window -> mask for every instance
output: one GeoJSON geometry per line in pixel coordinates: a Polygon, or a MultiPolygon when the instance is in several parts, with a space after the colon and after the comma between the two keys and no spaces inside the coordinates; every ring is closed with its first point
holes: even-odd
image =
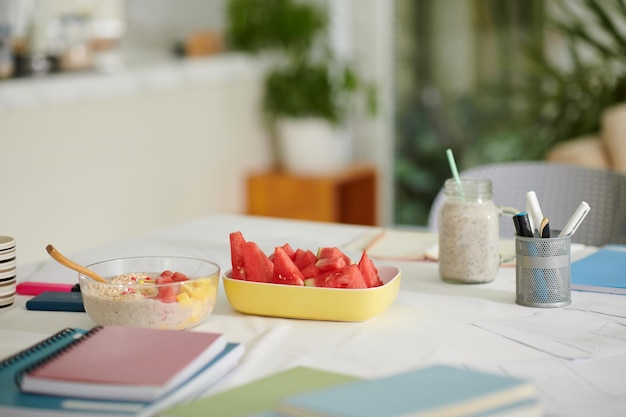
{"type": "Polygon", "coordinates": [[[452,149],[460,169],[482,163],[521,159],[539,159],[542,150],[529,145],[521,132],[520,119],[516,117],[520,104],[519,85],[527,84],[530,78],[524,53],[523,43],[542,36],[541,28],[544,17],[544,2],[540,0],[395,0],[395,94],[394,223],[401,225],[426,225],[431,203],[445,180],[451,176],[445,153],[446,148],[452,149]]]}

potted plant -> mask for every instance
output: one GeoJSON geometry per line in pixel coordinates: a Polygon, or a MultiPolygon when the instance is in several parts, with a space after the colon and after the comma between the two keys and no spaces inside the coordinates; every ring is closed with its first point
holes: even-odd
{"type": "Polygon", "coordinates": [[[360,82],[357,72],[353,66],[336,58],[328,45],[327,36],[328,17],[325,10],[316,4],[299,2],[294,0],[230,0],[228,4],[228,26],[226,37],[230,49],[254,53],[268,53],[272,63],[266,75],[263,86],[263,110],[267,120],[277,167],[300,173],[326,172],[339,167],[349,159],[349,138],[346,134],[345,123],[350,111],[354,94],[358,92],[366,93],[368,110],[375,112],[375,93],[373,88],[360,82]]]}
{"type": "Polygon", "coordinates": [[[546,32],[544,36],[533,39],[529,42],[527,53],[531,63],[530,82],[526,85],[522,85],[526,106],[523,110],[521,124],[529,127],[526,138],[528,147],[534,148],[541,157],[555,144],[599,133],[601,129],[603,114],[608,108],[626,102],[626,35],[621,29],[626,23],[626,9],[621,2],[608,2],[596,0],[573,3],[567,2],[556,2],[557,8],[547,17],[546,32]],[[546,39],[562,39],[565,55],[557,55],[546,49],[546,39]]]}

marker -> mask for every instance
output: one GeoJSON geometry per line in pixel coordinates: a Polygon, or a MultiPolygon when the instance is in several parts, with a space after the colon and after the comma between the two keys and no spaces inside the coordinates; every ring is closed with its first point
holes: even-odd
{"type": "Polygon", "coordinates": [[[584,219],[590,211],[590,206],[583,200],[565,225],[559,235],[561,237],[574,234],[584,219]]]}
{"type": "Polygon", "coordinates": [[[533,235],[528,214],[525,212],[521,212],[513,216],[513,220],[517,235],[525,237],[533,237],[533,235]]]}
{"type": "Polygon", "coordinates": [[[540,236],[540,226],[542,221],[544,217],[541,210],[535,191],[530,191],[526,193],[527,211],[529,214],[530,219],[531,230],[539,236],[540,236]]]}
{"type": "MultiPolygon", "coordinates": [[[[546,302],[549,298],[549,291],[544,272],[540,269],[532,268],[531,270],[533,282],[541,302],[546,302]]],[[[521,212],[513,216],[513,220],[515,225],[518,236],[529,237],[534,237],[530,225],[529,214],[525,212],[521,212]]],[[[533,244],[528,244],[526,247],[529,252],[530,256],[537,257],[539,256],[537,245],[533,244]]]]}
{"type": "Polygon", "coordinates": [[[550,238],[550,231],[549,222],[548,218],[544,217],[542,220],[539,232],[539,236],[542,238],[550,238]]]}
{"type": "Polygon", "coordinates": [[[22,295],[37,295],[43,292],[70,292],[75,291],[74,284],[55,283],[37,282],[22,282],[16,285],[16,290],[17,294],[22,295]]]}

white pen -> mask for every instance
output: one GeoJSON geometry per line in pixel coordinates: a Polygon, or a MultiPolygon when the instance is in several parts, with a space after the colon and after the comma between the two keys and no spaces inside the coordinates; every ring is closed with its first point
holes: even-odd
{"type": "Polygon", "coordinates": [[[529,215],[531,224],[531,229],[535,235],[539,234],[539,229],[541,224],[544,217],[541,210],[535,191],[530,191],[526,193],[527,211],[529,215]]]}
{"type": "Polygon", "coordinates": [[[565,225],[559,235],[561,237],[574,234],[590,210],[590,206],[584,201],[582,201],[574,213],[565,225]]]}

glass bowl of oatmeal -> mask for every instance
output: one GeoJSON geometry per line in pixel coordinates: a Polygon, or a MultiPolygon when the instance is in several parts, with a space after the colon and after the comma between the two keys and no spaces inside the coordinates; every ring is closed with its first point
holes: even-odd
{"type": "Polygon", "coordinates": [[[96,281],[89,277],[79,273],[79,282],[85,310],[91,319],[98,325],[111,325],[168,329],[187,329],[201,323],[214,309],[219,282],[220,268],[218,264],[204,259],[168,256],[147,256],[115,259],[92,264],[87,267],[105,278],[109,282],[104,283],[96,281]]]}

